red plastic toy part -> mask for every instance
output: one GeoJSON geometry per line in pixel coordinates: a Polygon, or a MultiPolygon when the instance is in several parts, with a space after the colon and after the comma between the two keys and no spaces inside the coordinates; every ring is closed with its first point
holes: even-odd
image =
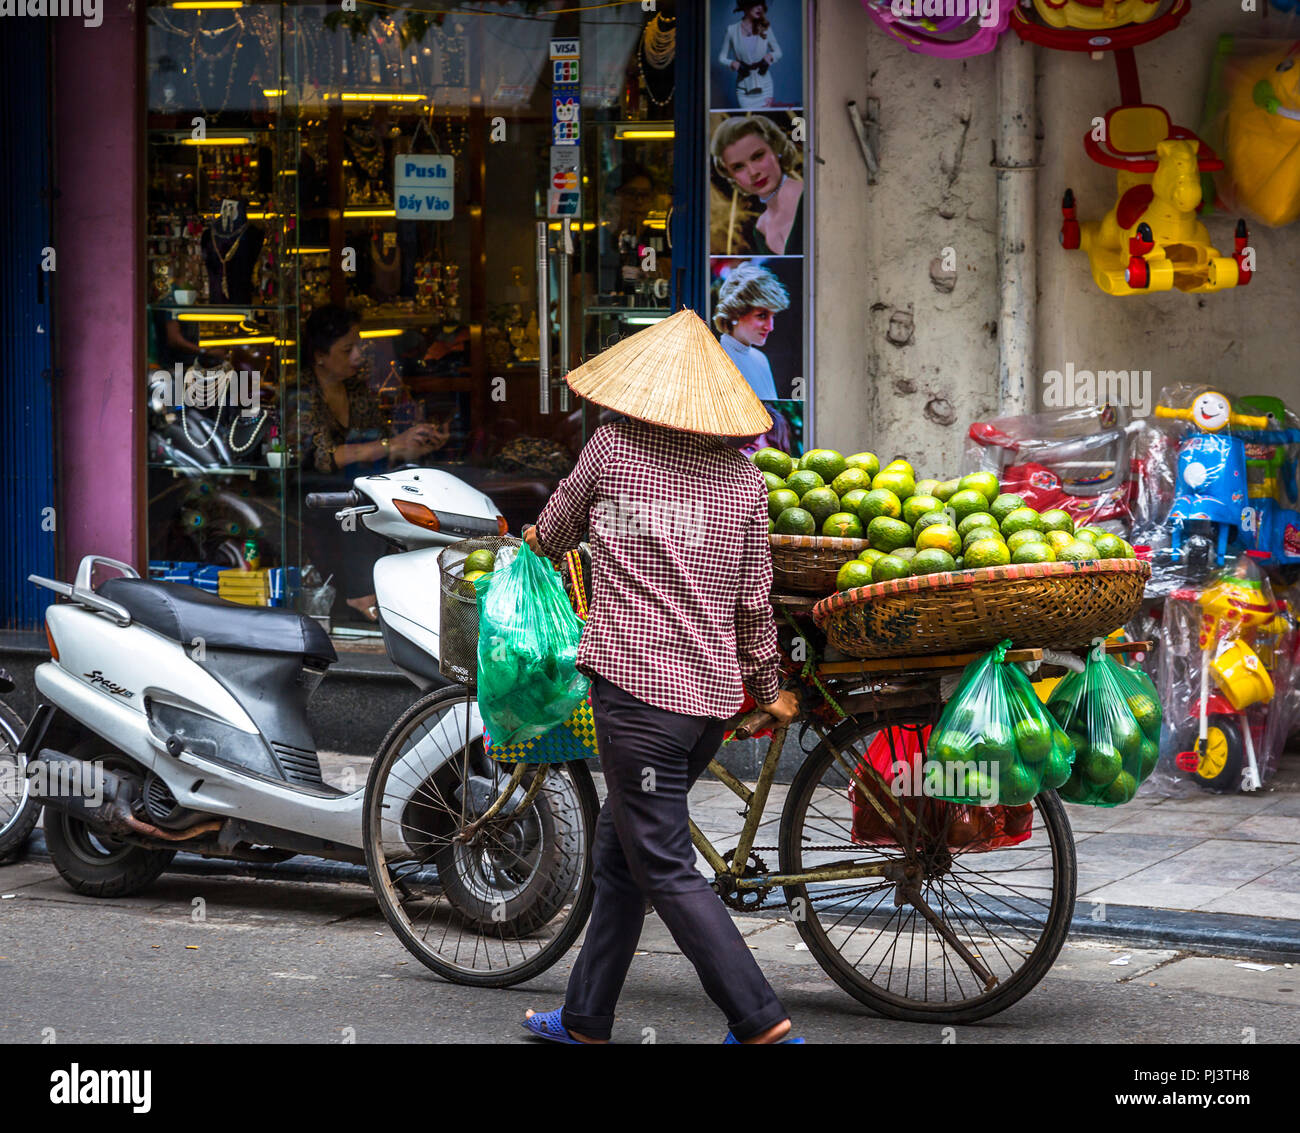
{"type": "Polygon", "coordinates": [[[1063,219],[1060,234],[1060,241],[1063,247],[1068,250],[1077,250],[1080,246],[1081,235],[1077,215],[1075,199],[1072,189],[1066,189],[1062,202],[1062,211],[1063,219]]]}
{"type": "Polygon", "coordinates": [[[1024,40],[1058,50],[1093,53],[1131,48],[1151,41],[1178,26],[1190,9],[1190,0],[1175,0],[1167,12],[1146,23],[1126,25],[1104,33],[1087,29],[1055,28],[1033,21],[1024,8],[1018,7],[1011,14],[1010,27],[1024,40]]]}

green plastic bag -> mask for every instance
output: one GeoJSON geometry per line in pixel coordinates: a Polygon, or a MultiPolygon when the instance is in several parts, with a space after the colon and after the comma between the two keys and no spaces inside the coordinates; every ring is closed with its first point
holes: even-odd
{"type": "Polygon", "coordinates": [[[574,614],[556,571],[524,543],[509,565],[474,581],[479,613],[477,694],[480,713],[494,745],[506,747],[535,739],[568,719],[588,694],[589,680],[574,667],[583,622],[574,614]]]}
{"type": "Polygon", "coordinates": [[[1004,659],[1011,640],[1006,640],[967,666],[959,686],[943,712],[931,736],[926,794],[951,802],[985,806],[1001,805],[1018,806],[1030,802],[1041,790],[1057,787],[1068,781],[1074,753],[1068,738],[1048,714],[1025,674],[1004,659]]]}
{"type": "Polygon", "coordinates": [[[1060,791],[1061,797],[1072,803],[1108,807],[1124,804],[1136,795],[1138,787],[1152,773],[1158,760],[1162,713],[1155,687],[1141,670],[1125,667],[1107,654],[1100,638],[1093,645],[1082,673],[1071,674],[1057,685],[1048,701],[1048,710],[1070,737],[1077,753],[1072,775],[1060,791]]]}

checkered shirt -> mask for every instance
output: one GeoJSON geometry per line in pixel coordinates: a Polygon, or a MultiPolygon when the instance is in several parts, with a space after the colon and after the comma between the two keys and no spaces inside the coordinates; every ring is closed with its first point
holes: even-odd
{"type": "Polygon", "coordinates": [[[663,709],[695,716],[728,718],[740,708],[746,688],[758,703],[771,703],[778,693],[776,628],[769,598],[772,576],[765,483],[752,463],[720,439],[628,420],[599,427],[588,440],[572,473],[561,482],[539,518],[536,533],[544,552],[555,560],[586,538],[592,553],[592,602],[577,656],[578,668],[589,675],[599,674],[637,698],[663,709]]]}

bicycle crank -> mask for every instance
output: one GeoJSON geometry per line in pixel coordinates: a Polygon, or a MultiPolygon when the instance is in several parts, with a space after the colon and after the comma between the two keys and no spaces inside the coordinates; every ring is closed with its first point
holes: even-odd
{"type": "Polygon", "coordinates": [[[739,888],[738,879],[765,876],[769,871],[762,859],[754,852],[749,853],[744,868],[737,877],[734,859],[735,847],[723,857],[731,865],[727,871],[716,874],[711,886],[726,905],[740,911],[751,912],[761,908],[773,887],[769,885],[739,888]]]}

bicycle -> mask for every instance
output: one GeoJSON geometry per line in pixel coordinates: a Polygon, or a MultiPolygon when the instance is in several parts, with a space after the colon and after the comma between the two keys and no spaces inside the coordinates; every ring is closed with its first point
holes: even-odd
{"type": "MultiPolygon", "coordinates": [[[[974,655],[821,663],[795,675],[807,709],[800,720],[819,737],[793,776],[778,818],[764,818],[789,729],[775,728],[757,780],[751,789],[715,759],[708,771],[742,801],[744,821],[732,850],[720,851],[692,820],[691,838],[714,872],[713,887],[731,908],[761,914],[775,890],[808,950],[834,982],[859,1001],[888,1017],[915,1022],[966,1023],[987,1017],[1016,1003],[1048,972],[1065,941],[1073,915],[1077,875],[1073,839],[1063,805],[1053,790],[1035,797],[1028,837],[1005,847],[969,839],[964,810],[888,783],[866,758],[872,741],[882,736],[894,758],[905,745],[924,758],[927,730],[942,710],[941,681],[974,659],[974,655]],[[854,836],[854,802],[885,835],[873,843],[854,836]],[[757,845],[759,831],[779,820],[776,844],[757,845]],[[832,701],[845,715],[827,728],[822,722],[832,701]],[[778,870],[769,872],[758,852],[777,850],[778,870]]],[[[554,766],[492,764],[472,723],[472,693],[449,688],[413,706],[380,751],[367,786],[363,839],[371,878],[385,917],[409,950],[429,968],[453,982],[498,987],[513,985],[543,972],[566,952],[584,926],[592,902],[591,839],[596,812],[594,783],[582,761],[554,766]],[[384,805],[386,783],[397,766],[423,773],[413,756],[414,720],[434,708],[444,715],[456,707],[452,734],[439,724],[439,741],[463,746],[440,766],[462,768],[428,793],[418,833],[427,841],[419,854],[384,805]],[[536,885],[548,862],[567,861],[525,919],[444,869],[476,862],[480,880],[536,885]],[[540,804],[551,811],[549,825],[534,814],[540,804]]],[[[747,738],[771,721],[758,710],[731,722],[734,738],[747,738]]],[[[1008,660],[1042,662],[1042,649],[1011,650],[1008,660]]],[[[1146,642],[1110,647],[1132,651],[1146,642]]]]}

